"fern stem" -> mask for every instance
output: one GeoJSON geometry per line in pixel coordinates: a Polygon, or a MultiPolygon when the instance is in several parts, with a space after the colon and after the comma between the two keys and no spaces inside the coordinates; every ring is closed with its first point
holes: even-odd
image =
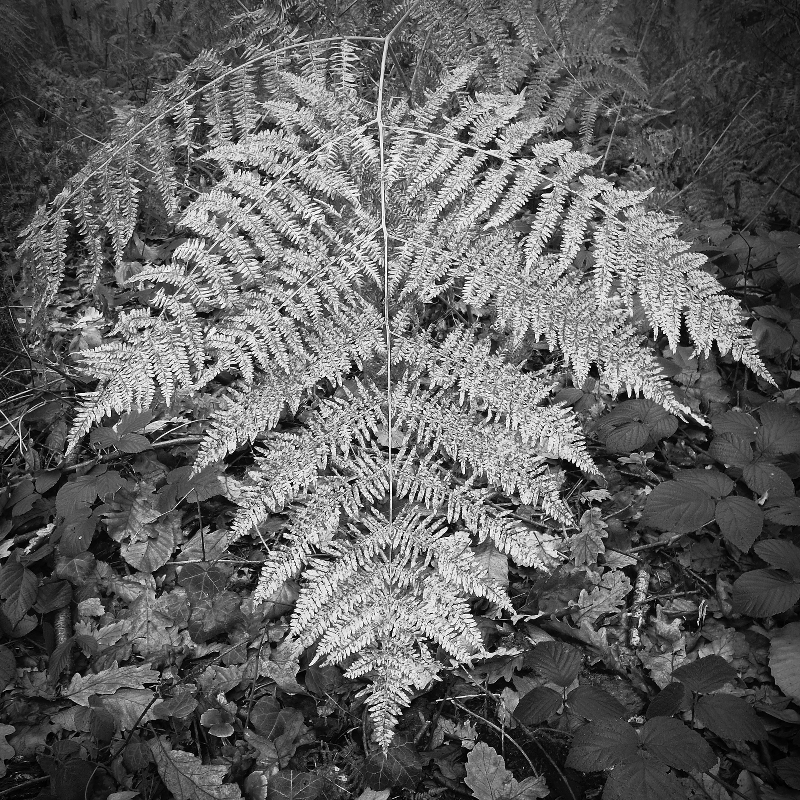
{"type": "Polygon", "coordinates": [[[393,420],[391,366],[392,361],[390,312],[389,307],[389,236],[386,212],[386,184],[385,165],[386,135],[383,117],[384,92],[387,62],[390,50],[391,37],[399,30],[411,13],[413,6],[411,6],[384,38],[381,60],[375,122],[377,126],[379,140],[381,228],[383,241],[383,255],[384,277],[383,286],[383,312],[387,357],[387,372],[386,383],[387,393],[388,465],[389,479],[388,516],[390,531],[393,519],[393,495],[392,482],[393,478],[392,447],[393,420]]]}

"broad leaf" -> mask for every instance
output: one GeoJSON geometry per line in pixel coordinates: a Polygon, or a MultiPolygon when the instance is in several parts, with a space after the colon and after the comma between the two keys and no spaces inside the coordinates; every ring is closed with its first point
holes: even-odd
{"type": "Polygon", "coordinates": [[[710,420],[713,430],[716,435],[727,434],[727,433],[734,434],[747,442],[754,442],[759,423],[751,414],[739,411],[729,411],[724,413],[712,416],[710,420]]]}
{"type": "Polygon", "coordinates": [[[755,617],[766,617],[789,610],[800,600],[800,583],[795,582],[784,572],[771,569],[759,569],[745,573],[733,583],[733,605],[737,610],[755,617]]]}
{"type": "Polygon", "coordinates": [[[547,719],[559,710],[563,701],[559,693],[547,687],[539,686],[524,695],[519,701],[513,713],[516,718],[525,725],[535,725],[547,719]]]}
{"type": "Polygon", "coordinates": [[[614,697],[606,691],[591,685],[576,686],[569,694],[566,701],[570,711],[591,721],[608,718],[625,718],[628,714],[627,709],[614,697]]]}
{"type": "Polygon", "coordinates": [[[759,414],[762,424],[756,434],[756,445],[762,452],[774,455],[800,452],[800,415],[789,406],[770,403],[761,407],[759,414]]]}
{"type": "Polygon", "coordinates": [[[423,763],[415,748],[410,743],[389,747],[386,752],[380,751],[373,752],[367,759],[364,765],[364,776],[370,786],[377,789],[392,788],[414,788],[421,777],[423,763]]]}
{"type": "Polygon", "coordinates": [[[35,603],[37,596],[39,580],[35,573],[15,561],[8,561],[0,570],[0,596],[4,601],[2,609],[13,627],[24,618],[27,612],[35,603]]]}
{"type": "Polygon", "coordinates": [[[800,548],[788,541],[777,539],[767,539],[756,544],[754,548],[755,553],[774,568],[784,570],[790,574],[793,578],[800,579],[800,548]]]}
{"type": "Polygon", "coordinates": [[[687,696],[687,690],[683,683],[678,682],[674,682],[666,685],[653,699],[650,703],[647,709],[646,714],[647,719],[663,716],[664,717],[671,717],[686,706],[687,696]]]}
{"type": "Polygon", "coordinates": [[[693,770],[704,771],[709,769],[716,763],[717,759],[710,747],[701,736],[682,722],[671,717],[659,716],[647,721],[639,732],[641,744],[652,756],[668,766],[688,772],[693,770]]]}
{"type": "Polygon", "coordinates": [[[692,691],[700,693],[707,693],[715,691],[721,688],[727,683],[734,683],[738,677],[736,670],[726,661],[718,655],[711,655],[678,667],[673,673],[673,679],[679,681],[692,691]]]}
{"type": "Polygon", "coordinates": [[[716,500],[724,497],[733,491],[735,484],[728,476],[716,469],[691,469],[678,471],[674,476],[675,480],[679,481],[682,485],[689,484],[705,492],[716,500]]]}
{"type": "Polygon", "coordinates": [[[2,691],[10,681],[14,678],[16,670],[16,659],[13,652],[9,648],[4,645],[0,645],[0,691],[2,691]]]}
{"type": "Polygon", "coordinates": [[[610,718],[606,718],[596,722],[590,722],[578,730],[573,740],[571,748],[566,760],[566,766],[586,772],[598,771],[612,768],[636,757],[639,744],[639,739],[633,727],[625,721],[610,718]]]}
{"type": "Polygon", "coordinates": [[[763,725],[750,705],[741,698],[726,694],[716,694],[701,696],[695,707],[695,712],[701,723],[723,739],[754,741],[767,739],[767,733],[763,725]]]}
{"type": "Polygon", "coordinates": [[[689,483],[674,481],[667,481],[655,487],[646,500],[643,516],[643,523],[659,530],[681,533],[693,532],[714,520],[715,504],[708,492],[689,483]]]}
{"type": "Polygon", "coordinates": [[[307,772],[288,769],[280,771],[269,777],[268,786],[267,800],[314,800],[325,790],[325,782],[322,776],[307,772]]]}
{"type": "Polygon", "coordinates": [[[713,438],[708,451],[709,455],[724,465],[744,467],[753,461],[754,455],[750,442],[734,433],[723,433],[713,438]]]}
{"type": "Polygon", "coordinates": [[[185,751],[173,750],[167,737],[160,737],[150,741],[150,748],[159,774],[165,786],[175,800],[239,800],[242,793],[236,784],[222,783],[230,768],[224,765],[204,765],[198,757],[185,751]]]}
{"type": "Polygon", "coordinates": [[[769,668],[777,685],[785,695],[793,699],[796,703],[800,703],[800,622],[791,622],[773,634],[770,645],[769,660],[769,668]]]}
{"type": "Polygon", "coordinates": [[[577,677],[581,664],[581,655],[580,651],[569,645],[556,641],[549,641],[536,644],[525,665],[534,670],[548,682],[565,687],[570,685],[577,677]]]}
{"type": "Polygon", "coordinates": [[[610,773],[602,796],[603,800],[685,800],[686,792],[674,774],[670,773],[660,762],[637,757],[627,763],[617,767],[610,773]]]}
{"type": "Polygon", "coordinates": [[[737,496],[723,498],[716,504],[715,517],[723,537],[744,552],[748,551],[763,529],[764,514],[760,507],[751,499],[737,496]]]}
{"type": "Polygon", "coordinates": [[[743,467],[743,479],[750,489],[760,495],[769,492],[770,496],[779,497],[794,495],[794,488],[792,480],[782,469],[767,461],[760,460],[743,467]]]}
{"type": "Polygon", "coordinates": [[[775,771],[784,782],[793,789],[800,790],[800,757],[789,757],[780,760],[774,763],[775,771]]]}

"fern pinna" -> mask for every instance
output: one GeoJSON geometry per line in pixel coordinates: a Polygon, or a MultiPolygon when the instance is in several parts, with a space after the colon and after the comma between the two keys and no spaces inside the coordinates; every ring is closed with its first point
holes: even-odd
{"type": "Polygon", "coordinates": [[[522,565],[545,569],[560,557],[553,524],[572,520],[552,464],[562,458],[589,472],[594,469],[573,411],[551,402],[553,372],[527,370],[526,347],[543,337],[580,385],[594,367],[610,389],[639,393],[683,413],[646,342],[642,319],[677,345],[682,321],[702,352],[716,344],[767,378],[736,303],[722,294],[699,256],[675,236],[676,222],[643,209],[644,193],[622,191],[590,173],[592,159],[542,135],[543,121],[529,111],[524,94],[470,92],[474,65],[459,65],[417,105],[388,95],[385,57],[374,58],[376,42],[345,39],[314,44],[279,41],[253,50],[231,65],[206,53],[135,117],[28,227],[23,249],[38,296],[37,315],[45,315],[67,271],[94,294],[111,325],[101,345],[79,355],[98,387],[84,396],[67,447],[73,452],[91,427],[106,416],[147,406],[166,415],[176,395],[193,404],[199,419],[215,408],[195,460],[196,471],[250,445],[255,459],[247,475],[229,482],[239,506],[229,537],[261,536],[267,559],[254,597],[268,599],[290,578],[300,577],[302,589],[291,620],[290,639],[366,682],[374,739],[385,748],[412,693],[430,684],[447,658],[461,664],[487,654],[469,602],[478,596],[511,613],[511,601],[478,557],[479,549],[495,548],[522,565]],[[128,276],[116,294],[109,274],[132,269],[124,254],[130,238],[160,210],[172,246],[128,276]],[[480,324],[451,326],[445,334],[431,321],[431,308],[470,311],[480,324]],[[540,507],[539,521],[525,523],[507,511],[513,502],[540,507]],[[371,76],[381,88],[370,100],[371,76]],[[67,265],[67,249],[80,257],[67,265]]]}

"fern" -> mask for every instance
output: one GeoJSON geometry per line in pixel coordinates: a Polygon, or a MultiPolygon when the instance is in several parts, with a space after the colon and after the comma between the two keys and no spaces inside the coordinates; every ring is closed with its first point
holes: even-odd
{"type": "MultiPolygon", "coordinates": [[[[99,383],[85,398],[72,427],[70,449],[104,416],[146,406],[165,411],[176,395],[220,397],[194,464],[197,471],[248,445],[255,459],[240,483],[229,537],[261,536],[267,557],[254,599],[265,600],[291,577],[303,580],[289,635],[299,648],[316,645],[316,658],[343,665],[352,679],[368,678],[367,697],[376,742],[388,747],[402,707],[441,670],[431,644],[460,664],[487,654],[469,602],[477,596],[510,613],[511,601],[476,558],[476,547],[494,547],[523,565],[549,569],[560,559],[554,525],[572,523],[552,461],[561,458],[588,472],[594,469],[573,412],[549,401],[556,383],[552,371],[530,373],[522,356],[525,343],[543,337],[580,383],[594,367],[614,390],[628,388],[683,413],[635,324],[637,308],[676,345],[684,322],[702,351],[716,343],[769,380],[738,310],[703,269],[704,259],[675,237],[675,221],[644,209],[645,194],[620,190],[590,174],[592,158],[542,137],[543,121],[527,117],[523,95],[468,91],[477,65],[461,64],[419,103],[379,100],[388,80],[384,47],[378,99],[353,90],[377,65],[367,43],[359,53],[345,41],[251,49],[245,61],[225,67],[216,55],[206,54],[137,116],[30,225],[24,247],[42,314],[63,278],[71,236],[83,257],[97,258],[109,236],[116,261],[141,221],[141,197],[159,197],[164,223],[176,226],[172,251],[131,277],[113,328],[101,346],[82,354],[82,365],[99,383]],[[485,323],[477,327],[456,326],[442,339],[430,323],[430,305],[476,309],[485,323]],[[524,522],[508,511],[517,502],[540,508],[540,522],[524,522]]],[[[79,280],[96,288],[105,266],[78,267],[79,280]]]]}

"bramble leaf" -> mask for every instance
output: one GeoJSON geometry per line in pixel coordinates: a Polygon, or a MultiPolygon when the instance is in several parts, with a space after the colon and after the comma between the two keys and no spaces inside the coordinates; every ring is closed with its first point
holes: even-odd
{"type": "Polygon", "coordinates": [[[701,696],[696,705],[695,710],[698,719],[713,732],[724,739],[754,741],[762,740],[767,738],[767,733],[752,707],[741,698],[726,694],[714,694],[701,696]]]}
{"type": "Polygon", "coordinates": [[[732,683],[737,680],[738,674],[728,662],[718,655],[711,655],[681,666],[674,670],[672,677],[692,691],[700,693],[707,693],[715,691],[721,688],[727,683],[732,683]]]}

